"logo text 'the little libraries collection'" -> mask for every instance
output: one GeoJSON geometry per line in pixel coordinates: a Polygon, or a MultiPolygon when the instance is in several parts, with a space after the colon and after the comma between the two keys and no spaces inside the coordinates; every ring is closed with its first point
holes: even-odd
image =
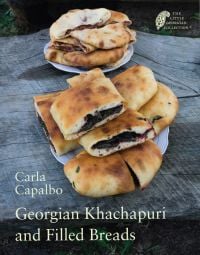
{"type": "Polygon", "coordinates": [[[160,29],[169,30],[186,30],[191,29],[191,27],[188,23],[188,22],[185,18],[180,11],[176,11],[170,12],[166,10],[165,11],[161,11],[157,16],[155,22],[155,23],[157,30],[162,30],[160,29]]]}

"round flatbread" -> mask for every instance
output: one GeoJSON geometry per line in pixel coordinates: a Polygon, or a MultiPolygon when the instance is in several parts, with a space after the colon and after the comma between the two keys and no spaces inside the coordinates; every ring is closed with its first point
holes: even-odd
{"type": "Polygon", "coordinates": [[[109,50],[97,50],[93,52],[86,54],[82,52],[76,51],[67,53],[62,51],[51,48],[48,49],[45,55],[45,59],[46,59],[53,62],[59,63],[64,65],[82,67],[90,68],[109,64],[114,63],[123,57],[127,49],[127,47],[120,47],[122,48],[117,48],[109,50]]]}
{"type": "Polygon", "coordinates": [[[106,22],[107,24],[118,23],[123,23],[124,25],[128,25],[127,26],[132,24],[132,22],[128,17],[127,15],[121,12],[110,10],[111,14],[111,15],[110,19],[106,22]]]}
{"type": "Polygon", "coordinates": [[[133,36],[129,30],[122,24],[124,23],[116,23],[114,24],[109,24],[103,27],[99,28],[92,29],[76,30],[71,32],[70,35],[75,38],[77,39],[93,46],[100,49],[111,49],[124,46],[133,40],[133,36]]]}
{"type": "Polygon", "coordinates": [[[159,134],[163,129],[171,124],[175,117],[178,111],[179,105],[177,97],[175,95],[170,88],[163,84],[159,82],[158,83],[158,90],[157,92],[150,101],[145,104],[139,111],[141,113],[146,117],[150,119],[152,123],[155,130],[156,134],[159,134]]]}
{"type": "Polygon", "coordinates": [[[111,16],[111,12],[107,9],[103,8],[100,8],[96,9],[85,9],[81,10],[77,9],[75,10],[71,10],[64,14],[58,19],[54,22],[50,28],[50,34],[51,40],[60,39],[67,37],[72,30],[77,29],[81,29],[101,26],[106,23],[106,22],[111,16]]]}
{"type": "Polygon", "coordinates": [[[127,166],[120,155],[116,153],[104,158],[99,158],[93,157],[83,151],[74,158],[67,162],[67,163],[64,167],[64,172],[66,176],[72,184],[72,187],[79,193],[86,196],[95,197],[101,197],[120,194],[130,192],[134,190],[135,186],[132,178],[127,166]]]}
{"type": "Polygon", "coordinates": [[[45,59],[49,61],[61,64],[70,66],[72,64],[64,58],[64,56],[66,53],[66,52],[59,50],[58,50],[53,47],[49,47],[45,53],[45,59]]]}

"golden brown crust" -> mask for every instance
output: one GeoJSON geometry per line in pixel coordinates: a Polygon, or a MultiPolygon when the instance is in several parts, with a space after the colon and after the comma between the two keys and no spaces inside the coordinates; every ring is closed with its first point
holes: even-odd
{"type": "Polygon", "coordinates": [[[135,43],[136,41],[136,31],[132,29],[129,29],[127,26],[126,29],[130,36],[130,42],[128,43],[135,43]]]}
{"type": "Polygon", "coordinates": [[[123,47],[109,50],[97,50],[93,52],[86,54],[82,52],[78,51],[70,52],[67,53],[62,51],[51,48],[48,48],[45,54],[45,59],[54,62],[65,65],[72,66],[83,67],[90,68],[109,64],[114,63],[123,57],[127,49],[127,46],[123,47]]]}
{"type": "Polygon", "coordinates": [[[105,26],[100,28],[88,29],[72,31],[70,34],[73,37],[77,39],[93,46],[100,49],[111,49],[115,48],[122,47],[130,42],[132,37],[127,29],[124,25],[123,23],[116,23],[114,24],[109,24],[105,26]]]}
{"type": "Polygon", "coordinates": [[[178,111],[179,107],[178,99],[177,98],[170,88],[165,85],[161,83],[158,83],[158,90],[157,92],[152,99],[143,106],[139,111],[141,113],[152,121],[154,128],[157,134],[159,134],[163,129],[171,124],[175,117],[178,111]]]}
{"type": "Polygon", "coordinates": [[[66,60],[64,56],[65,56],[66,52],[59,50],[52,48],[54,47],[49,47],[45,53],[45,59],[49,61],[65,65],[72,66],[72,64],[68,61],[66,60]]]}
{"type": "Polygon", "coordinates": [[[112,63],[114,63],[123,57],[124,54],[127,49],[127,47],[120,47],[122,48],[118,48],[107,50],[97,50],[93,52],[88,54],[84,54],[79,52],[74,52],[68,53],[64,55],[65,60],[69,61],[70,62],[72,66],[81,66],[90,68],[93,67],[105,65],[112,63]]]}
{"type": "Polygon", "coordinates": [[[34,104],[37,112],[40,117],[44,123],[46,128],[48,132],[49,138],[54,147],[57,154],[61,155],[70,151],[78,147],[79,145],[77,141],[78,140],[71,141],[67,141],[65,140],[56,123],[52,117],[50,113],[50,108],[52,104],[55,100],[63,91],[59,91],[61,92],[56,92],[48,94],[40,95],[34,97],[34,104]]]}
{"type": "Polygon", "coordinates": [[[120,154],[125,162],[126,162],[134,173],[137,178],[139,182],[139,187],[142,189],[146,188],[151,181],[153,179],[160,167],[162,162],[162,156],[161,152],[159,148],[153,141],[149,140],[144,143],[131,148],[120,152],[120,154]]]}
{"type": "MultiPolygon", "coordinates": [[[[88,114],[94,115],[97,110],[97,112],[103,109],[111,108],[118,105],[123,105],[122,109],[119,113],[115,115],[111,115],[103,121],[104,123],[120,114],[125,110],[124,105],[124,100],[118,92],[112,83],[109,78],[99,78],[88,82],[87,86],[78,86],[70,88],[57,97],[51,108],[51,113],[54,119],[58,125],[66,140],[73,139],[77,137],[86,132],[80,133],[79,132],[80,129],[86,121],[85,118],[88,114]]],[[[104,124],[99,122],[92,127],[104,124]]]]}
{"type": "Polygon", "coordinates": [[[79,74],[80,75],[76,75],[71,78],[67,79],[67,83],[68,83],[70,87],[73,87],[81,85],[83,86],[86,85],[94,80],[98,78],[105,78],[105,76],[101,69],[100,68],[96,68],[94,69],[93,69],[87,72],[79,74]]]}
{"type": "Polygon", "coordinates": [[[112,148],[113,149],[109,149],[101,150],[103,149],[96,150],[91,147],[97,143],[97,142],[102,141],[108,140],[115,136],[116,136],[124,132],[134,132],[138,134],[144,134],[147,130],[151,130],[152,126],[149,121],[144,118],[144,116],[137,112],[131,109],[127,109],[125,112],[118,117],[95,129],[82,136],[79,140],[79,142],[89,154],[99,157],[99,156],[103,156],[108,155],[112,153],[143,142],[147,139],[152,139],[154,136],[154,130],[152,130],[149,134],[150,138],[144,138],[140,140],[136,140],[131,143],[123,143],[112,148]]]}
{"type": "Polygon", "coordinates": [[[111,15],[110,19],[106,22],[106,24],[119,23],[124,23],[124,25],[131,25],[132,23],[132,22],[125,13],[120,12],[112,10],[110,10],[111,14],[111,15]]]}
{"type": "Polygon", "coordinates": [[[54,101],[56,97],[62,93],[64,91],[56,91],[51,93],[47,93],[40,95],[34,96],[34,102],[38,103],[43,101],[47,101],[45,100],[49,101],[49,103],[54,101]]]}
{"type": "Polygon", "coordinates": [[[106,22],[111,16],[111,12],[108,10],[104,8],[100,8],[96,9],[81,9],[83,10],[77,9],[71,10],[61,16],[51,25],[50,30],[50,34],[51,40],[64,38],[68,36],[71,30],[80,29],[83,27],[100,26],[106,23],[106,22]]]}
{"type": "Polygon", "coordinates": [[[129,171],[126,165],[119,154],[114,154],[108,157],[100,158],[96,158],[91,156],[85,152],[82,152],[68,162],[64,167],[64,172],[66,176],[72,184],[73,188],[79,193],[86,196],[95,197],[101,197],[120,194],[130,192],[134,190],[135,186],[133,180],[129,171]]]}
{"type": "Polygon", "coordinates": [[[125,71],[112,78],[112,82],[113,82],[120,93],[125,99],[128,103],[128,106],[134,110],[138,110],[139,109],[153,97],[157,90],[157,83],[155,79],[152,71],[148,68],[144,66],[138,65],[129,68],[125,71]]]}

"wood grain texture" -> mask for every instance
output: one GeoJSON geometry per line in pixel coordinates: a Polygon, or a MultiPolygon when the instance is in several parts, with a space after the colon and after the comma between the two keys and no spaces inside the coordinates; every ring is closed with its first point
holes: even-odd
{"type": "MultiPolygon", "coordinates": [[[[65,79],[74,75],[56,70],[44,60],[43,53],[44,44],[48,41],[48,33],[46,29],[35,34],[5,38],[0,38],[1,45],[0,60],[0,103],[1,107],[0,116],[0,167],[1,171],[0,180],[0,221],[15,220],[15,210],[19,207],[26,207],[34,211],[58,209],[60,207],[64,210],[75,210],[84,211],[84,206],[99,206],[104,210],[115,210],[123,206],[127,210],[160,210],[165,206],[167,213],[167,218],[186,218],[200,219],[200,174],[199,170],[200,162],[200,116],[199,112],[200,102],[200,39],[180,38],[139,33],[134,55],[130,63],[107,75],[112,77],[116,74],[135,64],[142,64],[151,68],[154,72],[157,79],[171,87],[180,99],[180,111],[175,121],[170,129],[169,146],[164,158],[164,162],[159,173],[148,188],[142,192],[140,191],[124,195],[98,199],[92,199],[78,195],[64,176],[62,166],[52,157],[48,144],[36,119],[34,110],[32,96],[43,93],[54,91],[66,88],[65,79]],[[46,175],[47,183],[57,187],[62,187],[64,192],[61,196],[50,195],[33,198],[16,195],[14,189],[16,185],[15,175],[18,170],[29,174],[37,171],[46,175]]],[[[40,186],[44,183],[28,183],[27,187],[40,186]]]]}

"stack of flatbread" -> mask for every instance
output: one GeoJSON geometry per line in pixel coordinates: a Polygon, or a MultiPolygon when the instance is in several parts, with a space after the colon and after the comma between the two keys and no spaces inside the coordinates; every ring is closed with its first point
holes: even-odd
{"type": "Polygon", "coordinates": [[[176,116],[178,109],[178,100],[172,91],[167,86],[156,81],[153,73],[148,67],[136,65],[132,67],[112,78],[113,79],[106,78],[101,69],[97,68],[82,74],[73,77],[67,80],[69,88],[65,90],[49,94],[42,95],[34,97],[34,102],[37,115],[44,129],[50,143],[58,155],[64,154],[82,145],[84,150],[66,163],[64,170],[65,174],[76,191],[83,195],[94,197],[99,197],[119,194],[129,192],[134,190],[138,187],[142,189],[146,187],[151,181],[161,166],[162,160],[162,155],[159,148],[152,140],[156,136],[166,127],[170,125],[176,116]]]}
{"type": "Polygon", "coordinates": [[[132,23],[129,19],[128,16],[121,12],[113,11],[104,8],[95,9],[71,10],[64,14],[57,20],[52,25],[50,28],[50,35],[51,43],[45,54],[45,58],[50,61],[65,65],[89,68],[106,65],[113,66],[119,63],[127,51],[129,44],[136,41],[136,32],[127,27],[132,23]]]}

